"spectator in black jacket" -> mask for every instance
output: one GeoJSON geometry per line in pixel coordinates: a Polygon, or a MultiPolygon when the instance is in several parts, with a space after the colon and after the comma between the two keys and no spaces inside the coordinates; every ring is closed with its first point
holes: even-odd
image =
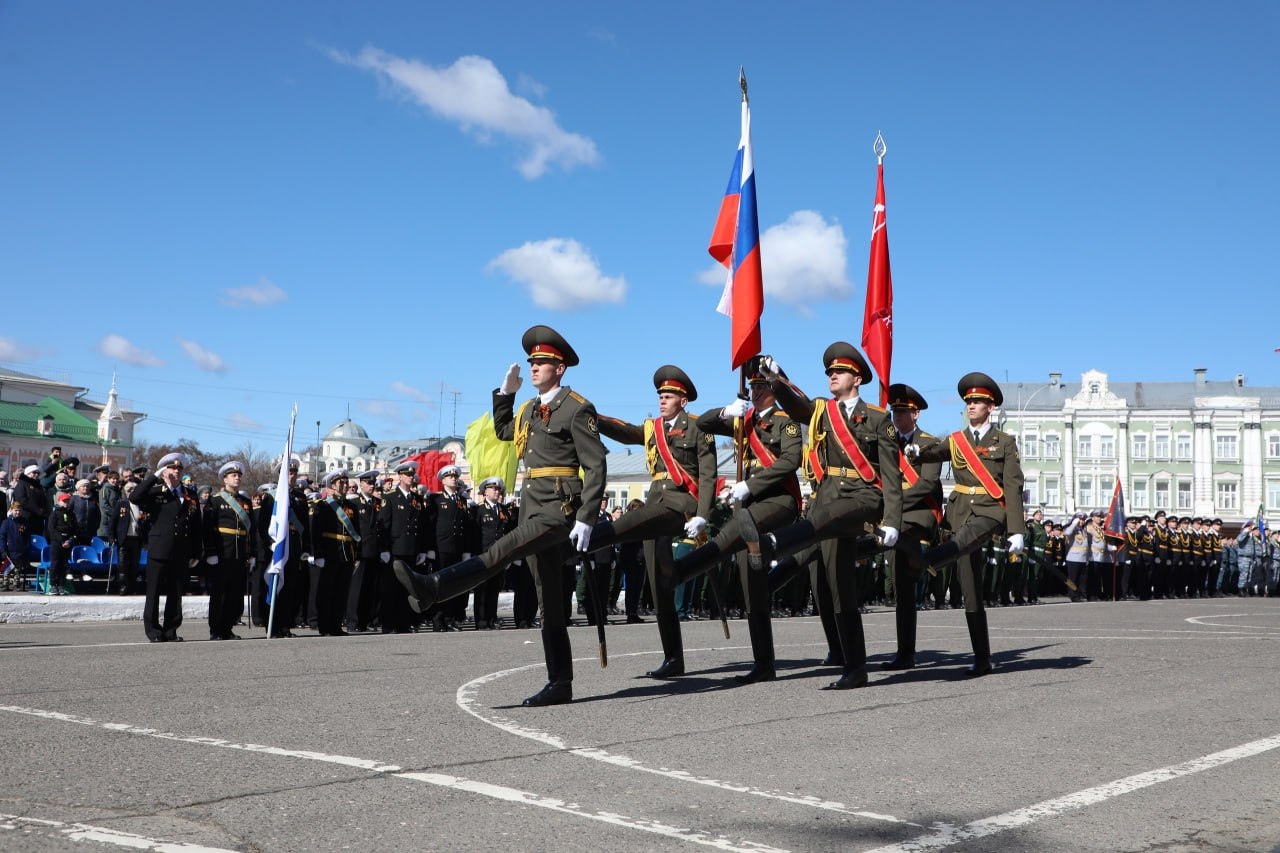
{"type": "Polygon", "coordinates": [[[4,522],[0,524],[0,556],[5,562],[5,571],[17,571],[20,576],[26,566],[26,556],[30,543],[30,533],[27,523],[21,516],[20,507],[15,503],[10,505],[4,522]]]}
{"type": "Polygon", "coordinates": [[[147,513],[129,500],[130,496],[137,487],[138,483],[130,482],[125,484],[122,497],[117,500],[111,513],[111,523],[109,527],[109,539],[115,551],[119,568],[119,582],[118,595],[136,594],[141,553],[149,532],[149,518],[147,513]]]}
{"type": "Polygon", "coordinates": [[[22,517],[32,532],[43,531],[45,527],[49,506],[45,491],[39,480],[39,468],[35,465],[28,465],[19,476],[13,491],[13,503],[19,505],[22,517]]]}
{"type": "Polygon", "coordinates": [[[47,536],[52,556],[48,594],[62,595],[71,550],[75,543],[77,528],[75,517],[70,507],[71,497],[69,493],[62,493],[57,496],[47,524],[47,536]]]}

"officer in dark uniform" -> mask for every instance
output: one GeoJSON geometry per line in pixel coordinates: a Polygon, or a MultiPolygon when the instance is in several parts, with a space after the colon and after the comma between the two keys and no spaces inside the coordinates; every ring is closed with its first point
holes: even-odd
{"type": "Polygon", "coordinates": [[[989,637],[983,599],[983,567],[980,549],[995,534],[1007,535],[1010,553],[1021,554],[1024,544],[1023,476],[1015,437],[998,430],[990,420],[991,411],[1003,403],[1003,394],[997,383],[988,375],[975,371],[962,377],[957,386],[959,395],[965,401],[968,426],[945,439],[907,447],[908,458],[922,463],[951,461],[956,483],[946,507],[945,525],[951,532],[951,539],[921,555],[918,548],[899,547],[899,559],[906,559],[917,571],[959,560],[959,573],[967,621],[975,658],[973,667],[966,674],[980,677],[992,671],[989,637]]]}
{"type": "MultiPolygon", "coordinates": [[[[800,425],[779,408],[768,380],[761,372],[758,357],[747,363],[752,408],[740,399],[725,407],[704,412],[695,423],[702,433],[734,436],[734,418],[742,418],[744,478],[732,487],[732,498],[745,508],[752,528],[764,533],[794,522],[801,504],[797,470],[800,466],[802,442],[800,425]]],[[[754,565],[744,553],[737,556],[754,661],[751,671],[734,677],[744,685],[776,678],[768,580],[764,565],[754,565]]],[[[658,584],[673,589],[716,566],[722,557],[736,554],[746,543],[742,531],[742,514],[736,514],[710,542],[675,560],[671,579],[659,575],[658,584]]]]}
{"type": "Polygon", "coordinates": [[[223,485],[221,490],[211,496],[202,518],[204,549],[210,597],[208,619],[211,640],[240,639],[232,630],[243,614],[243,600],[249,564],[255,560],[252,503],[240,494],[240,486],[245,467],[239,461],[230,461],[218,469],[223,485]]]}
{"type": "MultiPolygon", "coordinates": [[[[913,462],[900,454],[899,465],[902,475],[902,528],[900,539],[903,548],[918,547],[923,551],[937,544],[937,530],[942,518],[941,462],[913,462]]],[[[915,666],[917,616],[915,602],[915,585],[921,579],[905,561],[897,560],[895,551],[889,551],[886,556],[892,574],[895,593],[895,619],[898,649],[894,658],[882,664],[883,669],[894,670],[910,669],[915,666]]],[[[896,441],[900,450],[910,445],[933,441],[937,438],[918,427],[919,413],[929,407],[921,394],[909,385],[896,383],[889,387],[889,399],[896,441]]]]}
{"type": "MultiPolygon", "coordinates": [[[[478,551],[478,535],[473,516],[461,488],[461,468],[451,464],[441,468],[437,475],[442,485],[441,492],[429,494],[426,503],[426,529],[428,537],[428,560],[433,561],[436,568],[450,566],[468,559],[478,551]]],[[[466,598],[461,597],[445,602],[438,602],[431,617],[434,631],[456,631],[460,621],[465,620],[466,598]]]]}
{"type": "Polygon", "coordinates": [[[605,450],[599,436],[595,406],[560,382],[566,369],[579,363],[578,356],[564,338],[548,326],[528,328],[521,341],[530,365],[531,382],[539,394],[516,408],[515,396],[521,384],[518,364],[512,364],[493,398],[494,429],[500,440],[515,440],[518,458],[524,461],[526,468],[518,526],[482,554],[431,575],[418,574],[402,564],[394,564],[397,577],[411,595],[410,604],[420,612],[436,601],[461,595],[498,574],[512,559],[529,558],[543,612],[542,637],[549,682],[540,692],[523,701],[526,706],[558,705],[572,700],[572,652],[567,628],[569,616],[563,595],[565,563],[570,547],[581,555],[587,553],[606,479],[605,450]]]}
{"type": "MultiPolygon", "coordinates": [[[[403,463],[394,470],[398,481],[394,488],[385,493],[380,513],[380,519],[390,541],[390,566],[401,560],[410,565],[422,566],[426,563],[429,549],[429,535],[426,523],[424,502],[413,487],[418,467],[412,463],[403,463]]],[[[382,633],[408,633],[414,621],[403,587],[389,575],[384,575],[381,587],[383,591],[381,610],[382,633]]]]}
{"type": "MultiPolygon", "coordinates": [[[[305,587],[303,565],[304,559],[311,555],[310,510],[305,492],[298,485],[299,462],[295,459],[290,461],[288,469],[289,490],[285,497],[264,492],[257,519],[257,526],[263,535],[261,540],[265,546],[264,572],[270,564],[273,545],[268,534],[275,502],[283,499],[288,501],[288,524],[289,536],[288,557],[284,567],[283,582],[274,605],[274,615],[271,637],[276,638],[294,637],[291,629],[296,622],[300,605],[305,599],[305,587]]],[[[264,597],[267,584],[264,579],[264,597]]]]}
{"type": "Polygon", "coordinates": [[[316,627],[321,636],[347,636],[347,631],[343,627],[347,610],[347,597],[361,539],[358,523],[357,498],[347,496],[348,473],[345,468],[326,473],[320,482],[324,491],[320,499],[313,504],[310,524],[314,566],[312,591],[317,621],[316,627]]]}
{"type": "Polygon", "coordinates": [[[196,497],[179,484],[186,458],[176,452],[163,457],[157,465],[157,472],[148,474],[131,494],[129,499],[150,518],[146,575],[146,593],[143,616],[145,632],[151,642],[182,642],[177,632],[182,622],[182,597],[189,573],[198,563],[202,545],[199,510],[196,497]],[[159,619],[159,598],[162,593],[166,598],[163,622],[159,619]]]}
{"type": "MultiPolygon", "coordinates": [[[[479,488],[481,499],[472,509],[473,517],[479,536],[479,551],[486,551],[517,526],[515,514],[510,507],[504,504],[505,486],[501,477],[493,476],[482,481],[479,488]]],[[[499,595],[503,584],[505,569],[475,589],[473,609],[476,630],[498,629],[497,609],[499,595]]]]}
{"type": "Polygon", "coordinates": [[[597,523],[591,539],[594,545],[612,548],[613,544],[642,540],[649,586],[654,598],[655,614],[663,651],[663,663],[646,675],[656,678],[669,678],[685,674],[681,632],[672,588],[665,588],[657,582],[658,575],[673,575],[673,539],[684,537],[695,540],[704,533],[716,497],[717,461],[714,434],[702,431],[686,411],[688,404],[698,399],[695,385],[684,371],[673,365],[664,365],[652,377],[658,396],[659,417],[635,425],[614,418],[600,417],[600,433],[620,443],[644,446],[652,482],[644,507],[625,513],[615,521],[607,518],[597,523]]]}
{"type": "Polygon", "coordinates": [[[784,410],[809,424],[808,441],[804,449],[805,474],[819,483],[807,518],[778,530],[766,538],[776,554],[788,554],[819,541],[843,662],[842,677],[826,689],[852,689],[867,685],[866,652],[855,563],[859,558],[857,540],[866,533],[866,525],[879,523],[884,547],[894,547],[902,521],[902,482],[895,431],[885,410],[865,403],[859,396],[859,387],[871,381],[873,372],[860,352],[848,342],[834,342],[823,352],[822,361],[833,398],[811,399],[783,377],[781,369],[769,358],[761,366],[784,410]]]}
{"type": "Polygon", "coordinates": [[[358,554],[349,589],[346,619],[348,631],[363,632],[368,630],[379,601],[379,585],[384,568],[389,571],[390,553],[389,539],[378,519],[382,499],[374,493],[374,486],[381,473],[375,469],[358,475],[358,495],[354,504],[359,535],[358,554]]]}

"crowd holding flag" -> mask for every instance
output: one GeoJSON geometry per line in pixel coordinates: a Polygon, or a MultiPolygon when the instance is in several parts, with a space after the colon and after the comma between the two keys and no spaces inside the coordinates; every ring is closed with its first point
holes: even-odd
{"type": "Polygon", "coordinates": [[[1123,544],[1125,540],[1126,512],[1122,485],[1120,480],[1117,476],[1104,524],[1104,534],[1108,537],[1119,540],[1123,544]]]}
{"type": "Polygon", "coordinates": [[[285,576],[285,566],[289,558],[289,471],[291,460],[298,405],[294,403],[289,430],[282,457],[272,514],[268,529],[268,534],[272,543],[272,556],[270,565],[266,571],[267,597],[270,607],[268,622],[268,634],[272,632],[278,593],[283,587],[285,576]]]}
{"type": "Polygon", "coordinates": [[[862,336],[862,346],[867,358],[879,379],[880,389],[880,406],[887,406],[891,371],[893,332],[893,294],[887,235],[885,196],[883,174],[883,159],[887,149],[882,136],[878,133],[873,147],[878,159],[876,195],[874,204],[868,278],[862,336]]]}
{"type": "Polygon", "coordinates": [[[741,132],[738,150],[708,249],[709,254],[727,268],[727,279],[717,310],[732,318],[731,347],[731,368],[735,370],[761,351],[760,319],[764,303],[756,193],[750,130],[750,113],[745,74],[740,68],[741,108],[741,132]]]}

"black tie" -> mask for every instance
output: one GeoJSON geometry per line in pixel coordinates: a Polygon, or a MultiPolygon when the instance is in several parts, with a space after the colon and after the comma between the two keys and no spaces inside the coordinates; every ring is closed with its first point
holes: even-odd
{"type": "Polygon", "coordinates": [[[976,447],[980,441],[980,436],[979,431],[975,429],[973,432],[973,442],[976,447]]]}

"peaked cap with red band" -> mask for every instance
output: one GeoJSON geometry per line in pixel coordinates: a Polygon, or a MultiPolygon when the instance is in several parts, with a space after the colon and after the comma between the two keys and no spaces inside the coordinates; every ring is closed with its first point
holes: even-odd
{"type": "Polygon", "coordinates": [[[544,325],[535,325],[527,330],[522,337],[522,346],[531,361],[535,359],[545,359],[563,363],[568,368],[579,364],[578,355],[563,337],[553,329],[544,325]]]}
{"type": "Polygon", "coordinates": [[[686,397],[691,402],[697,399],[697,392],[693,382],[683,370],[676,366],[668,364],[658,368],[653,377],[653,381],[656,389],[659,393],[670,392],[686,397]]]}
{"type": "Polygon", "coordinates": [[[902,383],[894,383],[889,386],[889,408],[894,409],[912,409],[922,411],[928,408],[927,402],[920,393],[910,386],[902,383]]]}
{"type": "Polygon", "coordinates": [[[865,385],[872,381],[872,370],[863,356],[856,347],[846,342],[839,341],[830,345],[823,354],[823,364],[825,373],[838,369],[845,370],[860,374],[865,385]]]}
{"type": "Polygon", "coordinates": [[[966,401],[972,398],[984,399],[990,402],[993,406],[998,407],[1003,404],[1003,394],[998,384],[987,374],[979,372],[971,372],[960,379],[957,386],[958,394],[966,401]]]}

